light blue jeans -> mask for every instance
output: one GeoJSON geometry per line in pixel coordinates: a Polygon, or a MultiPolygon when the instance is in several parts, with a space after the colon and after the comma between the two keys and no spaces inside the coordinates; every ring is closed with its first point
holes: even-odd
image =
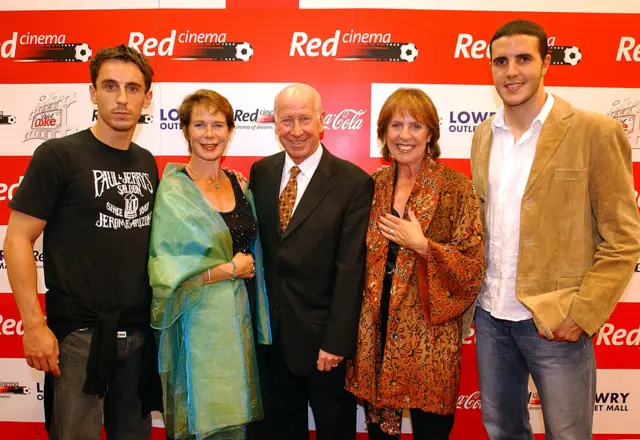
{"type": "Polygon", "coordinates": [[[584,333],[577,342],[551,341],[540,337],[532,319],[516,322],[497,319],[478,306],[475,317],[478,364],[483,423],[491,440],[534,440],[529,418],[528,405],[529,396],[528,379],[530,373],[539,395],[547,440],[591,440],[596,389],[596,371],[594,351],[591,341],[584,333]]]}

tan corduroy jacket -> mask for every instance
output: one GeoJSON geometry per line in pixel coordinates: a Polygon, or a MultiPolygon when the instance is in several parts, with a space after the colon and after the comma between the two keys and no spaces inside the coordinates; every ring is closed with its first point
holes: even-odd
{"type": "MultiPolygon", "coordinates": [[[[589,335],[594,335],[610,316],[632,275],[640,253],[640,217],[635,203],[632,170],[631,147],[620,123],[602,115],[575,109],[567,102],[555,96],[555,103],[541,130],[532,166],[521,204],[519,254],[515,296],[532,312],[537,329],[549,339],[568,314],[589,335]]],[[[474,133],[471,155],[471,168],[484,222],[488,192],[489,157],[492,140],[491,118],[483,122],[474,133]]]]}

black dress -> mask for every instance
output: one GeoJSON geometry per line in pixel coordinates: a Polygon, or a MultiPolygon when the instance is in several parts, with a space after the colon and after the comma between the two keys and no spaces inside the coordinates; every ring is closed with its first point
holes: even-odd
{"type": "MultiPolygon", "coordinates": [[[[228,227],[232,239],[233,255],[239,252],[250,254],[255,258],[251,251],[251,246],[257,234],[257,222],[253,214],[251,207],[242,190],[237,179],[232,173],[225,171],[228,177],[231,182],[235,198],[235,206],[233,210],[228,212],[219,212],[228,227]]],[[[254,330],[254,341],[256,337],[256,320],[255,316],[256,296],[256,291],[255,278],[246,278],[244,280],[248,296],[251,314],[252,326],[254,330]]]]}

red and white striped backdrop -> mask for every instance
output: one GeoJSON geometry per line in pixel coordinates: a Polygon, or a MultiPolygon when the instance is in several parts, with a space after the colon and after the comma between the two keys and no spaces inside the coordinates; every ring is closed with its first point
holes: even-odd
{"type": "MultiPolygon", "coordinates": [[[[547,28],[554,63],[546,77],[547,89],[578,106],[615,117],[626,127],[633,149],[636,190],[640,185],[640,4],[639,0],[448,0],[282,0],[267,2],[256,0],[102,0],[97,11],[84,0],[1,0],[0,11],[0,245],[3,241],[9,212],[7,207],[34,150],[46,138],[64,135],[91,126],[95,114],[88,92],[90,54],[102,47],[126,43],[148,55],[156,72],[153,103],[140,121],[135,140],[155,154],[161,168],[169,161],[186,161],[186,145],[178,129],[176,107],[187,93],[203,87],[214,89],[229,98],[235,110],[237,129],[223,164],[247,173],[254,159],[278,151],[272,124],[273,97],[284,85],[293,82],[309,82],[321,92],[328,116],[323,141],[332,152],[372,172],[382,163],[375,135],[375,119],[385,98],[401,84],[423,88],[434,100],[441,118],[443,163],[469,174],[469,147],[474,128],[500,105],[493,89],[486,51],[489,38],[500,25],[514,18],[529,18],[547,28]]],[[[594,426],[597,439],[640,439],[640,274],[636,273],[619,306],[595,339],[598,370],[598,396],[594,426]]],[[[42,404],[42,375],[28,368],[22,357],[22,324],[10,294],[4,258],[0,249],[0,439],[44,439],[42,404]]],[[[485,439],[480,417],[474,336],[465,339],[463,376],[453,439],[485,439]]],[[[537,393],[531,386],[530,411],[535,432],[543,439],[543,424],[537,393]]],[[[41,240],[34,250],[34,259],[42,261],[41,240]]],[[[159,417],[153,437],[164,438],[159,417]]],[[[46,291],[40,271],[39,292],[46,291]]],[[[358,431],[365,429],[360,418],[358,431]]]]}

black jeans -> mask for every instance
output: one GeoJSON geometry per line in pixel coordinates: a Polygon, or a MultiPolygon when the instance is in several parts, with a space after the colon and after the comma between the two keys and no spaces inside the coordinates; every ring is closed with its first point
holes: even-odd
{"type": "Polygon", "coordinates": [[[103,417],[108,440],[147,440],[151,434],[151,415],[142,418],[140,401],[138,395],[138,380],[140,373],[144,333],[139,331],[128,334],[126,338],[118,338],[117,351],[117,360],[106,393],[104,397],[86,394],[82,391],[86,378],[86,368],[92,336],[92,329],[73,331],[62,340],[59,345],[60,352],[59,361],[61,377],[54,379],[53,411],[49,436],[49,440],[99,440],[103,417]]]}

